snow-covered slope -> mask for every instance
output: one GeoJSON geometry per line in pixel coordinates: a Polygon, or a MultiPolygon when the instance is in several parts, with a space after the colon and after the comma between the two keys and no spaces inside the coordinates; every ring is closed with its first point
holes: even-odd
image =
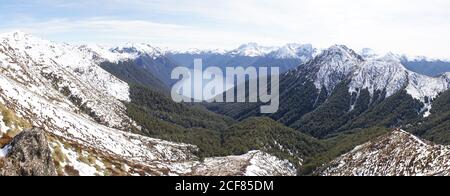
{"type": "Polygon", "coordinates": [[[340,82],[349,77],[349,75],[356,72],[359,66],[364,60],[353,51],[345,46],[339,45],[335,45],[324,51],[316,58],[308,63],[305,67],[307,70],[309,77],[313,80],[315,85],[317,89],[322,89],[324,86],[328,92],[332,92],[334,89],[340,82]]]}
{"type": "Polygon", "coordinates": [[[238,156],[219,157],[213,158],[208,158],[202,163],[196,163],[193,168],[193,172],[196,175],[202,175],[215,176],[219,175],[262,176],[292,176],[296,175],[296,170],[294,166],[288,161],[284,160],[280,160],[266,153],[259,151],[252,151],[244,155],[238,156]]]}
{"type": "Polygon", "coordinates": [[[385,54],[386,53],[381,53],[369,48],[365,48],[358,52],[363,58],[368,59],[376,59],[388,56],[391,58],[396,60],[400,62],[408,69],[417,73],[429,76],[437,76],[450,71],[450,59],[446,58],[432,58],[424,56],[419,56],[403,54],[398,54],[390,52],[385,54]]]}
{"type": "Polygon", "coordinates": [[[6,147],[1,148],[3,147],[0,147],[0,158],[1,158],[5,157],[8,153],[10,147],[8,146],[4,146],[6,147]]]}
{"type": "Polygon", "coordinates": [[[368,60],[361,64],[358,69],[352,77],[352,81],[350,84],[350,91],[356,91],[356,89],[368,89],[372,93],[377,90],[381,91],[386,90],[386,96],[390,96],[402,89],[406,89],[407,93],[411,95],[412,97],[425,103],[436,97],[440,93],[449,88],[449,83],[441,77],[431,77],[419,74],[408,70],[397,60],[390,58],[383,57],[381,58],[368,60]]]}
{"type": "Polygon", "coordinates": [[[95,44],[82,45],[78,48],[81,50],[87,50],[85,51],[95,54],[93,55],[100,59],[100,61],[104,61],[104,60],[115,63],[122,61],[137,59],[141,56],[147,56],[151,57],[155,59],[164,55],[160,48],[156,48],[148,44],[142,43],[126,43],[126,44],[114,46],[106,46],[95,44]]]}
{"type": "MultiPolygon", "coordinates": [[[[227,158],[211,158],[202,163],[195,154],[197,147],[191,145],[175,143],[146,137],[130,133],[131,130],[140,128],[126,114],[126,108],[122,102],[129,101],[129,88],[127,84],[108,73],[100,67],[99,63],[109,60],[116,61],[132,59],[136,53],[151,55],[152,48],[147,45],[138,47],[134,50],[124,48],[113,50],[98,46],[76,46],[51,42],[20,32],[0,35],[0,104],[19,117],[25,119],[35,127],[39,127],[47,132],[58,175],[197,175],[206,173],[195,172],[193,168],[204,168],[202,172],[220,174],[221,166],[204,167],[217,159],[224,160],[237,167],[253,169],[251,174],[284,175],[294,175],[295,173],[291,165],[270,155],[260,152],[252,152],[246,155],[227,158]]],[[[14,128],[25,128],[18,126],[8,126],[4,123],[0,123],[2,133],[14,128]]],[[[241,173],[229,173],[235,175],[247,175],[241,170],[235,169],[241,173]]],[[[1,153],[7,153],[7,148],[2,148],[1,153]]]]}
{"type": "Polygon", "coordinates": [[[317,174],[328,176],[393,176],[433,176],[450,175],[450,147],[447,146],[437,145],[422,140],[406,132],[397,130],[387,135],[357,147],[352,151],[343,155],[330,163],[321,171],[317,174]]]}
{"type": "MultiPolygon", "coordinates": [[[[54,43],[20,32],[0,35],[0,67],[1,79],[3,83],[2,90],[3,90],[2,97],[4,102],[24,97],[19,97],[19,90],[13,89],[7,89],[19,86],[24,89],[35,95],[51,101],[56,105],[72,112],[83,113],[100,123],[117,128],[124,128],[132,123],[126,115],[125,107],[120,101],[129,101],[129,88],[126,83],[118,79],[99,67],[96,61],[97,59],[95,54],[72,45],[54,43]],[[9,84],[11,86],[3,86],[9,84]]],[[[31,95],[29,101],[35,101],[31,95]]],[[[25,100],[22,104],[26,104],[25,100]]]]}
{"type": "Polygon", "coordinates": [[[431,106],[431,100],[435,98],[445,90],[449,89],[450,85],[447,74],[440,77],[431,77],[416,73],[405,68],[397,56],[393,54],[388,54],[384,56],[374,56],[372,51],[368,50],[364,53],[365,58],[345,46],[336,45],[324,51],[311,61],[295,70],[299,77],[305,75],[314,82],[317,89],[325,88],[328,93],[333,92],[337,85],[343,81],[348,81],[349,92],[359,94],[361,90],[367,89],[373,95],[375,91],[386,92],[386,96],[388,97],[404,89],[409,95],[425,104],[428,110],[431,106]]]}
{"type": "Polygon", "coordinates": [[[156,58],[161,56],[164,55],[163,52],[160,52],[160,49],[152,47],[151,45],[142,43],[138,44],[134,43],[127,43],[127,44],[120,46],[115,47],[110,49],[111,52],[116,53],[134,56],[136,58],[142,55],[146,55],[152,57],[152,58],[156,58]]]}

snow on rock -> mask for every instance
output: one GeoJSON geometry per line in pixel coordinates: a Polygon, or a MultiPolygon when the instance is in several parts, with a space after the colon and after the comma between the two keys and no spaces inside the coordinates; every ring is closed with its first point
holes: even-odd
{"type": "Polygon", "coordinates": [[[408,70],[398,61],[390,59],[383,58],[381,59],[376,59],[368,60],[361,64],[359,68],[355,71],[350,84],[350,92],[355,92],[362,89],[368,89],[371,94],[378,90],[381,91],[386,90],[386,96],[388,97],[403,89],[414,98],[424,103],[428,103],[440,93],[448,89],[449,87],[448,82],[439,78],[435,78],[419,74],[408,70]]]}
{"type": "Polygon", "coordinates": [[[98,121],[111,127],[123,128],[126,123],[130,124],[130,119],[126,116],[125,107],[121,101],[129,101],[129,85],[113,76],[99,66],[95,54],[71,45],[55,43],[37,38],[27,34],[18,32],[8,34],[4,34],[0,36],[0,73],[4,76],[3,80],[8,80],[13,81],[19,85],[48,100],[52,100],[56,104],[74,112],[82,112],[86,113],[98,121]]]}
{"type": "Polygon", "coordinates": [[[219,49],[209,50],[192,49],[184,50],[171,50],[167,49],[162,52],[164,54],[189,54],[194,55],[207,54],[228,55],[233,56],[256,57],[267,57],[277,59],[298,59],[302,62],[306,62],[312,59],[319,54],[320,50],[316,49],[310,44],[302,44],[292,43],[281,46],[263,46],[256,43],[248,43],[240,46],[236,49],[230,50],[219,49]]]}
{"type": "Polygon", "coordinates": [[[350,74],[355,72],[359,66],[363,61],[354,51],[350,49],[345,46],[339,45],[335,45],[326,50],[323,51],[322,54],[312,61],[306,66],[313,66],[313,71],[314,76],[313,77],[314,83],[317,89],[322,89],[324,86],[327,92],[331,92],[340,82],[347,78],[350,74]]]}
{"type": "Polygon", "coordinates": [[[288,161],[279,159],[266,153],[259,151],[252,151],[248,153],[240,156],[217,157],[204,159],[206,161],[196,163],[193,169],[192,173],[196,175],[208,175],[210,176],[223,175],[256,176],[293,176],[297,174],[295,167],[288,161]]]}
{"type": "Polygon", "coordinates": [[[420,176],[433,176],[450,175],[450,146],[437,145],[420,139],[407,132],[397,130],[387,135],[357,147],[352,151],[337,158],[317,173],[320,175],[331,176],[420,176]]]}
{"type": "Polygon", "coordinates": [[[366,89],[373,95],[377,90],[381,91],[386,90],[386,96],[390,96],[402,89],[408,81],[408,74],[402,65],[396,62],[393,62],[381,60],[370,60],[372,61],[367,61],[361,64],[357,71],[355,71],[350,84],[349,83],[350,92],[355,92],[359,90],[366,89]]]}
{"type": "Polygon", "coordinates": [[[123,61],[131,60],[137,58],[136,54],[130,53],[123,53],[113,52],[111,48],[111,47],[94,44],[90,44],[88,45],[84,45],[79,47],[80,50],[83,50],[94,53],[94,59],[98,57],[100,61],[106,61],[116,63],[123,61]]]}
{"type": "Polygon", "coordinates": [[[4,134],[6,134],[10,129],[3,120],[3,117],[1,113],[0,114],[0,137],[4,134]]]}
{"type": "Polygon", "coordinates": [[[9,151],[11,148],[11,147],[12,146],[8,145],[2,148],[0,148],[0,158],[3,158],[7,156],[9,151]]]}
{"type": "Polygon", "coordinates": [[[441,62],[450,62],[450,59],[444,58],[432,58],[424,56],[415,55],[407,54],[400,54],[391,52],[383,53],[370,48],[363,48],[357,53],[360,55],[364,58],[367,59],[373,59],[380,58],[384,56],[389,56],[396,59],[397,61],[402,62],[406,61],[415,62],[423,61],[432,62],[440,61],[441,62]]]}
{"type": "Polygon", "coordinates": [[[110,51],[116,54],[116,53],[120,55],[130,55],[135,57],[136,58],[141,55],[146,55],[154,58],[155,59],[163,55],[163,52],[160,51],[160,49],[150,46],[152,45],[141,43],[142,44],[131,43],[127,43],[127,44],[110,49],[110,51]]]}
{"type": "Polygon", "coordinates": [[[242,44],[239,48],[232,50],[225,50],[221,49],[209,50],[191,49],[187,50],[165,50],[164,54],[189,54],[193,55],[206,54],[210,54],[229,55],[233,56],[256,57],[268,57],[278,59],[298,59],[302,62],[306,62],[312,59],[319,54],[319,50],[315,48],[310,44],[302,44],[292,43],[281,46],[263,46],[255,43],[242,44]]]}
{"type": "Polygon", "coordinates": [[[182,49],[174,49],[164,48],[166,49],[161,49],[162,53],[165,54],[189,54],[193,55],[208,54],[226,55],[229,51],[224,49],[200,49],[196,48],[182,49]]]}
{"type": "Polygon", "coordinates": [[[442,78],[436,77],[431,77],[423,75],[418,74],[410,71],[408,71],[408,84],[406,88],[407,92],[414,98],[419,100],[425,103],[429,102],[433,99],[437,97],[440,93],[450,88],[449,84],[446,80],[442,80],[442,78]]]}
{"type": "Polygon", "coordinates": [[[94,54],[94,59],[97,58],[101,61],[98,62],[108,61],[109,62],[117,63],[117,62],[133,60],[138,58],[141,56],[149,56],[155,59],[170,52],[168,51],[163,51],[148,44],[140,43],[141,44],[133,43],[127,43],[122,45],[116,46],[105,46],[93,44],[85,45],[79,47],[80,50],[84,50],[94,54]]]}
{"type": "MultiPolygon", "coordinates": [[[[11,33],[0,35],[0,50],[3,54],[3,62],[9,62],[1,67],[19,68],[20,65],[22,69],[37,67],[48,72],[60,71],[63,76],[72,75],[74,80],[79,80],[90,81],[91,86],[105,93],[125,101],[129,100],[128,93],[128,85],[122,81],[116,78],[98,66],[93,54],[85,51],[76,46],[56,43],[41,39],[22,32],[11,33]],[[18,65],[9,65],[16,62],[18,65]]],[[[23,72],[29,70],[23,70],[20,74],[24,74],[20,76],[26,76],[23,72]]],[[[26,80],[28,78],[22,78],[26,80]]]]}
{"type": "Polygon", "coordinates": [[[280,160],[277,158],[266,153],[255,151],[249,153],[252,157],[249,162],[251,164],[247,166],[245,176],[271,176],[275,175],[284,176],[292,176],[296,175],[296,170],[294,166],[290,162],[286,160],[280,160]],[[285,169],[288,168],[288,170],[285,169]]]}
{"type": "Polygon", "coordinates": [[[305,75],[313,81],[317,89],[325,88],[328,93],[332,92],[338,84],[344,81],[348,81],[349,93],[354,93],[358,94],[362,90],[368,90],[372,95],[377,91],[386,92],[386,98],[400,91],[404,90],[415,99],[420,101],[425,105],[423,113],[427,116],[431,108],[432,100],[440,94],[450,88],[450,74],[445,74],[440,77],[431,77],[419,74],[408,70],[401,64],[401,56],[391,53],[381,56],[369,49],[363,51],[361,56],[345,46],[335,45],[324,51],[321,54],[298,69],[298,76],[305,75]]]}

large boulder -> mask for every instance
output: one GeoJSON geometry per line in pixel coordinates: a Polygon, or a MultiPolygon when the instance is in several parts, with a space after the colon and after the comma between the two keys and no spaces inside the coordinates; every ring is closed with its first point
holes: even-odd
{"type": "Polygon", "coordinates": [[[57,175],[55,167],[52,158],[52,154],[48,143],[47,138],[43,130],[36,128],[24,131],[15,137],[9,146],[7,146],[8,150],[6,157],[5,156],[3,166],[0,170],[0,176],[53,176],[57,175]]]}

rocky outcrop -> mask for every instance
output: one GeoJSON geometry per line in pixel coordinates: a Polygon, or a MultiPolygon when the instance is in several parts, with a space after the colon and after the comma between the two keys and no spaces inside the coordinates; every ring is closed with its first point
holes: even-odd
{"type": "Polygon", "coordinates": [[[6,157],[4,159],[2,168],[0,168],[0,176],[56,176],[56,170],[52,158],[51,153],[47,139],[44,131],[40,129],[35,128],[33,129],[24,131],[15,137],[11,144],[10,144],[3,149],[7,149],[6,157]]]}
{"type": "Polygon", "coordinates": [[[264,152],[260,151],[251,151],[246,154],[238,156],[217,157],[211,158],[207,158],[202,162],[195,164],[190,175],[201,176],[295,176],[297,173],[297,171],[293,164],[286,160],[281,160],[264,152]]]}
{"type": "Polygon", "coordinates": [[[330,163],[321,171],[317,174],[324,176],[450,176],[450,146],[437,145],[430,142],[421,140],[413,135],[404,131],[397,130],[387,135],[357,147],[352,151],[343,155],[330,163]]]}

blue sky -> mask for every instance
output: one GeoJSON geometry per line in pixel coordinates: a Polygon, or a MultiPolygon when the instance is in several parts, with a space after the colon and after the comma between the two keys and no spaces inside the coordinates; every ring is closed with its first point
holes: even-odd
{"type": "Polygon", "coordinates": [[[344,44],[355,49],[369,47],[384,52],[389,51],[408,54],[450,58],[450,1],[446,0],[333,0],[192,0],[99,0],[95,1],[81,0],[0,0],[0,32],[20,30],[53,40],[75,43],[97,43],[110,44],[126,42],[145,42],[156,46],[180,49],[196,48],[209,49],[220,48],[227,49],[234,48],[243,43],[256,42],[265,45],[281,45],[287,43],[310,43],[321,48],[336,44],[344,44]]]}

